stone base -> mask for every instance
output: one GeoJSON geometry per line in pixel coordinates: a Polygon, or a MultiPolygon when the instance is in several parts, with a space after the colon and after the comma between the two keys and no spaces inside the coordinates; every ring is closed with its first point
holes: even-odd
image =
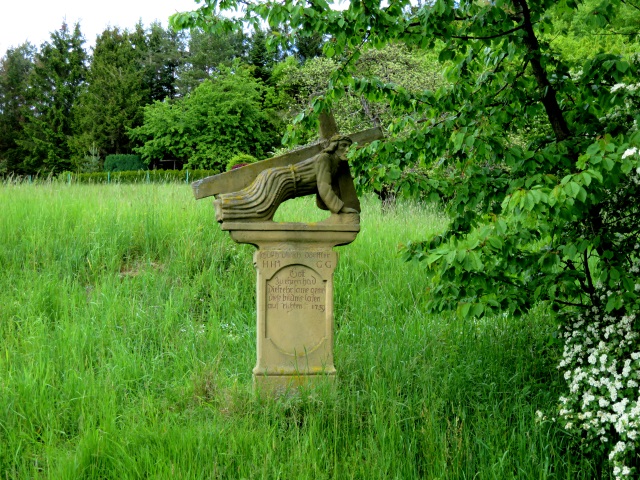
{"type": "Polygon", "coordinates": [[[339,257],[332,247],[352,243],[359,230],[359,223],[290,223],[256,222],[252,223],[223,223],[222,228],[229,231],[235,242],[252,244],[259,248],[254,255],[254,265],[257,271],[257,362],[254,371],[254,385],[263,391],[280,392],[306,385],[314,385],[320,382],[333,381],[336,372],[333,362],[333,273],[339,257]]]}
{"type": "Polygon", "coordinates": [[[295,375],[260,375],[254,374],[254,389],[260,392],[264,392],[270,394],[277,393],[285,394],[302,388],[311,389],[328,385],[334,385],[336,378],[335,372],[332,374],[310,375],[305,374],[295,375]]]}

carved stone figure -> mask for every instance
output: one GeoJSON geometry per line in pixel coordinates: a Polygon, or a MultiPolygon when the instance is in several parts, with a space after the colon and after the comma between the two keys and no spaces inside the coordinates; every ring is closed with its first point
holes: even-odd
{"type": "Polygon", "coordinates": [[[316,193],[316,202],[319,208],[330,211],[334,214],[359,214],[360,207],[346,157],[346,152],[352,143],[350,137],[335,135],[331,140],[329,146],[316,156],[291,165],[269,168],[260,172],[252,183],[245,188],[236,192],[220,194],[214,202],[217,222],[270,221],[281,203],[289,199],[316,193]]]}
{"type": "Polygon", "coordinates": [[[353,142],[361,146],[384,137],[379,127],[345,136],[335,135],[337,129],[334,118],[328,113],[320,116],[320,137],[322,142],[194,182],[193,191],[196,199],[215,196],[216,218],[235,242],[257,246],[253,261],[257,272],[256,302],[257,322],[256,365],[253,371],[255,385],[259,391],[280,392],[302,385],[310,385],[335,379],[336,370],[333,359],[334,301],[334,272],[339,257],[332,247],[353,243],[360,229],[359,218],[360,206],[346,159],[346,151],[353,142]],[[274,214],[281,203],[289,199],[315,193],[318,207],[333,212],[324,222],[272,222],[274,214]]]}

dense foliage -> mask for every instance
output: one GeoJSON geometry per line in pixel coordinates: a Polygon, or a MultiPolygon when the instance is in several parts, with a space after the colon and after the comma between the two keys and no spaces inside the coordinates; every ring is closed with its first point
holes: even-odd
{"type": "Polygon", "coordinates": [[[33,57],[36,51],[32,45],[26,43],[16,48],[9,49],[0,63],[0,119],[0,167],[0,175],[18,170],[22,162],[22,152],[16,141],[18,133],[22,131],[26,120],[25,115],[25,108],[28,104],[27,96],[28,86],[27,81],[33,69],[33,57]]]}
{"type": "Polygon", "coordinates": [[[71,168],[71,150],[68,140],[73,131],[72,108],[79,96],[86,77],[86,53],[82,46],[84,42],[78,24],[72,30],[64,23],[60,30],[51,34],[51,42],[46,44],[35,56],[32,70],[28,78],[27,87],[27,95],[28,103],[22,111],[25,118],[24,126],[16,142],[21,148],[23,157],[20,168],[26,172],[42,171],[46,173],[56,173],[71,168]]]}
{"type": "Polygon", "coordinates": [[[161,159],[168,154],[175,158],[187,161],[188,168],[202,168],[224,171],[228,160],[236,154],[247,153],[260,158],[265,158],[270,150],[279,143],[278,124],[268,110],[263,108],[264,88],[262,82],[252,77],[248,69],[239,66],[233,70],[225,69],[202,83],[179,102],[156,102],[144,108],[144,124],[130,131],[131,137],[143,144],[135,149],[147,163],[161,159]]]}
{"type": "Polygon", "coordinates": [[[150,88],[144,84],[143,71],[141,67],[142,53],[136,46],[136,35],[115,28],[106,30],[97,38],[87,76],[87,83],[74,107],[75,132],[71,142],[76,158],[80,158],[94,146],[102,155],[110,154],[131,153],[132,144],[127,135],[127,129],[139,125],[142,119],[140,104],[150,101],[150,88]]]}
{"type": "MultiPolygon", "coordinates": [[[[418,93],[427,89],[431,90],[444,83],[436,57],[430,52],[412,51],[402,44],[389,44],[380,49],[366,50],[355,63],[354,75],[372,77],[382,82],[391,83],[413,93],[418,93]]],[[[274,71],[274,76],[280,95],[285,95],[286,118],[291,122],[311,106],[315,98],[325,96],[329,86],[328,81],[332,73],[340,68],[340,61],[334,58],[315,57],[301,65],[294,57],[290,57],[285,61],[280,63],[274,71]]],[[[342,98],[332,108],[332,112],[342,132],[353,132],[377,126],[387,127],[395,118],[393,109],[381,98],[373,98],[351,87],[347,87],[342,98]]],[[[313,124],[297,123],[289,134],[290,138],[303,143],[317,138],[318,132],[313,124]]]]}
{"type": "MultiPolygon", "coordinates": [[[[357,91],[372,101],[385,96],[396,114],[388,142],[376,142],[353,157],[355,170],[372,186],[403,180],[410,187],[405,190],[424,192],[445,200],[451,223],[444,234],[407,247],[407,257],[423,260],[432,283],[430,309],[454,309],[463,317],[524,313],[540,302],[550,304],[568,329],[594,328],[599,335],[622,322],[631,333],[640,329],[636,317],[639,301],[636,245],[640,231],[640,208],[637,202],[640,161],[639,103],[640,63],[636,47],[618,51],[596,40],[579,56],[562,54],[575,35],[624,35],[631,44],[638,32],[640,5],[620,0],[572,1],[499,0],[492,2],[438,0],[415,6],[408,1],[353,0],[341,11],[320,0],[255,1],[245,4],[241,18],[219,17],[220,9],[232,9],[238,2],[209,0],[197,11],[173,16],[175,26],[201,25],[216,31],[266,21],[272,29],[290,34],[321,33],[329,38],[324,50],[327,56],[339,60],[326,95],[317,98],[309,112],[317,112],[343,100],[347,91],[357,91]],[[369,49],[399,42],[413,49],[436,49],[445,69],[445,85],[417,93],[377,78],[357,76],[356,63],[369,49]]],[[[583,417],[589,413],[587,398],[596,397],[600,415],[612,419],[595,428],[579,427],[592,448],[609,451],[615,477],[633,475],[638,464],[636,435],[639,417],[638,370],[631,371],[632,382],[609,392],[594,374],[587,374],[588,382],[572,386],[583,359],[569,356],[563,365],[574,399],[572,413],[583,417]]],[[[603,345],[581,344],[588,358],[606,350],[614,356],[602,364],[616,379],[640,354],[638,335],[621,333],[626,348],[605,347],[615,336],[602,334],[603,345]]],[[[577,424],[567,420],[567,430],[577,424]]],[[[568,415],[563,407],[560,419],[568,415]]]]}
{"type": "Polygon", "coordinates": [[[237,154],[229,159],[226,166],[226,171],[229,171],[233,169],[238,168],[255,162],[258,160],[254,156],[246,154],[237,154]]]}
{"type": "Polygon", "coordinates": [[[141,170],[146,170],[147,166],[143,163],[141,158],[139,155],[127,154],[114,154],[105,156],[104,166],[104,170],[108,172],[132,171],[141,170]]]}

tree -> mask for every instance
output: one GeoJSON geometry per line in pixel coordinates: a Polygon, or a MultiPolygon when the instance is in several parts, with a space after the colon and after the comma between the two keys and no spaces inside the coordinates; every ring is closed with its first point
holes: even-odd
{"type": "Polygon", "coordinates": [[[274,121],[275,115],[262,107],[264,85],[250,75],[249,69],[238,64],[233,69],[223,70],[202,83],[184,98],[171,102],[167,100],[149,105],[144,109],[144,124],[129,131],[131,138],[142,143],[142,147],[134,148],[148,164],[166,157],[185,161],[188,167],[224,170],[228,160],[236,154],[245,153],[263,159],[279,140],[278,124],[274,121]]]}
{"type": "Polygon", "coordinates": [[[294,43],[295,56],[300,63],[303,63],[314,58],[322,56],[324,41],[322,35],[317,34],[308,36],[299,34],[295,36],[294,43]]]}
{"type": "Polygon", "coordinates": [[[146,104],[167,98],[173,99],[177,97],[177,75],[183,63],[185,55],[184,34],[168,29],[164,29],[159,23],[152,23],[149,29],[145,30],[143,25],[139,23],[131,34],[131,41],[138,55],[139,67],[143,77],[143,89],[148,95],[144,102],[146,104]]]}
{"type": "Polygon", "coordinates": [[[554,28],[554,37],[549,38],[551,48],[558,51],[566,61],[575,61],[580,62],[583,58],[593,56],[594,53],[636,54],[640,52],[640,45],[637,41],[640,31],[640,9],[632,3],[621,3],[615,16],[609,16],[608,21],[603,21],[603,17],[591,14],[600,7],[600,0],[585,0],[578,4],[575,10],[568,11],[564,9],[551,9],[550,14],[554,28]]]}
{"type": "Polygon", "coordinates": [[[127,134],[127,129],[139,126],[142,122],[142,114],[143,102],[148,93],[143,84],[143,75],[140,69],[139,54],[135,49],[129,32],[114,28],[105,30],[97,38],[87,76],[87,82],[85,88],[74,106],[75,134],[72,141],[75,153],[74,158],[82,162],[91,148],[97,148],[100,155],[130,153],[133,147],[127,134]]]}
{"type": "Polygon", "coordinates": [[[267,44],[268,34],[260,28],[256,28],[248,41],[246,62],[254,67],[254,76],[266,83],[270,82],[273,68],[283,57],[282,52],[275,46],[270,46],[267,44]]]}
{"type": "MultiPolygon", "coordinates": [[[[435,88],[442,83],[442,76],[436,64],[438,60],[432,55],[425,55],[424,52],[411,51],[401,44],[390,44],[380,49],[368,50],[357,61],[354,70],[354,76],[359,77],[374,78],[381,82],[395,85],[413,93],[435,88]]],[[[333,58],[315,57],[300,65],[291,56],[285,62],[281,62],[274,70],[278,90],[287,93],[291,99],[286,104],[289,109],[288,118],[292,120],[301,113],[312,108],[314,98],[326,95],[331,74],[340,67],[340,62],[333,58]]],[[[341,101],[334,105],[332,111],[340,130],[344,132],[352,132],[376,126],[388,126],[392,121],[395,115],[385,98],[371,99],[347,85],[344,96],[341,101]]],[[[299,128],[295,131],[297,139],[304,141],[315,140],[318,134],[317,128],[313,127],[309,129],[299,128]]]]}
{"type": "Polygon", "coordinates": [[[57,173],[71,168],[71,150],[68,139],[73,134],[72,109],[81,91],[86,75],[86,53],[82,46],[84,42],[78,23],[72,31],[64,23],[60,30],[52,33],[50,42],[45,42],[35,57],[35,64],[29,79],[29,110],[27,110],[23,136],[16,142],[25,152],[25,158],[21,168],[26,173],[50,172],[57,173]]]}
{"type": "Polygon", "coordinates": [[[205,32],[201,29],[193,29],[190,33],[188,43],[188,53],[178,75],[177,86],[180,95],[185,95],[193,90],[203,81],[219,71],[219,66],[230,67],[235,59],[242,58],[245,53],[245,36],[243,32],[214,35],[205,32]]]}
{"type": "Polygon", "coordinates": [[[4,173],[15,173],[20,174],[27,173],[22,170],[21,165],[24,156],[15,139],[22,135],[25,121],[25,113],[28,108],[27,97],[27,81],[34,65],[35,47],[28,43],[24,43],[17,48],[9,49],[6,54],[0,61],[0,175],[4,173]]]}
{"type": "MultiPolygon", "coordinates": [[[[344,98],[346,85],[369,98],[387,97],[399,117],[387,142],[375,142],[353,158],[356,172],[368,182],[397,179],[409,165],[430,171],[430,177],[406,178],[433,197],[446,200],[450,223],[441,236],[409,246],[406,256],[425,261],[425,272],[433,281],[431,309],[454,309],[462,316],[483,316],[499,313],[521,314],[543,301],[555,310],[565,330],[564,369],[569,388],[559,413],[564,427],[585,436],[591,449],[608,453],[614,475],[619,478],[634,472],[640,411],[637,373],[640,369],[640,328],[636,316],[640,307],[640,286],[636,280],[640,267],[640,207],[636,199],[640,193],[639,58],[603,52],[568,60],[550,45],[553,35],[552,13],[574,15],[581,7],[573,0],[432,1],[414,8],[409,1],[352,0],[344,11],[333,10],[324,0],[245,3],[245,17],[234,20],[218,15],[218,2],[207,0],[197,12],[173,15],[172,24],[180,28],[197,24],[226,29],[264,21],[274,30],[307,35],[318,33],[330,37],[324,48],[326,56],[341,59],[341,66],[332,73],[330,91],[315,100],[314,113],[344,98]],[[355,63],[368,48],[377,48],[392,42],[402,42],[411,48],[436,49],[446,69],[446,86],[416,94],[374,79],[358,79],[352,75],[355,63]],[[382,165],[374,179],[367,174],[376,164],[382,165]]],[[[585,4],[593,33],[606,31],[625,4],[640,9],[633,1],[603,0],[585,4]]],[[[223,4],[233,9],[235,0],[223,4]]]]}

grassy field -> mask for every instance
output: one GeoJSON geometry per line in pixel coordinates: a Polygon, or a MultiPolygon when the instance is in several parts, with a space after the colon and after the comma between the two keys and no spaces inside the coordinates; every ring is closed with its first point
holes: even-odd
{"type": "MultiPolygon", "coordinates": [[[[354,244],[339,248],[340,260],[335,276],[335,364],[338,371],[337,387],[288,398],[260,398],[252,393],[251,370],[255,363],[255,273],[252,266],[253,247],[236,245],[214,222],[211,201],[195,202],[187,185],[22,185],[0,185],[0,479],[214,479],[218,478],[313,479],[425,479],[599,478],[601,461],[579,455],[575,440],[549,422],[536,422],[536,410],[553,410],[561,385],[555,368],[557,349],[550,342],[555,325],[542,311],[522,319],[499,318],[481,322],[461,321],[452,316],[428,316],[423,309],[428,290],[421,265],[402,262],[397,252],[399,243],[424,238],[443,227],[443,219],[434,208],[405,205],[385,213],[373,199],[363,200],[362,231],[354,244]]],[[[280,219],[319,219],[311,198],[285,204],[280,219]]]]}

